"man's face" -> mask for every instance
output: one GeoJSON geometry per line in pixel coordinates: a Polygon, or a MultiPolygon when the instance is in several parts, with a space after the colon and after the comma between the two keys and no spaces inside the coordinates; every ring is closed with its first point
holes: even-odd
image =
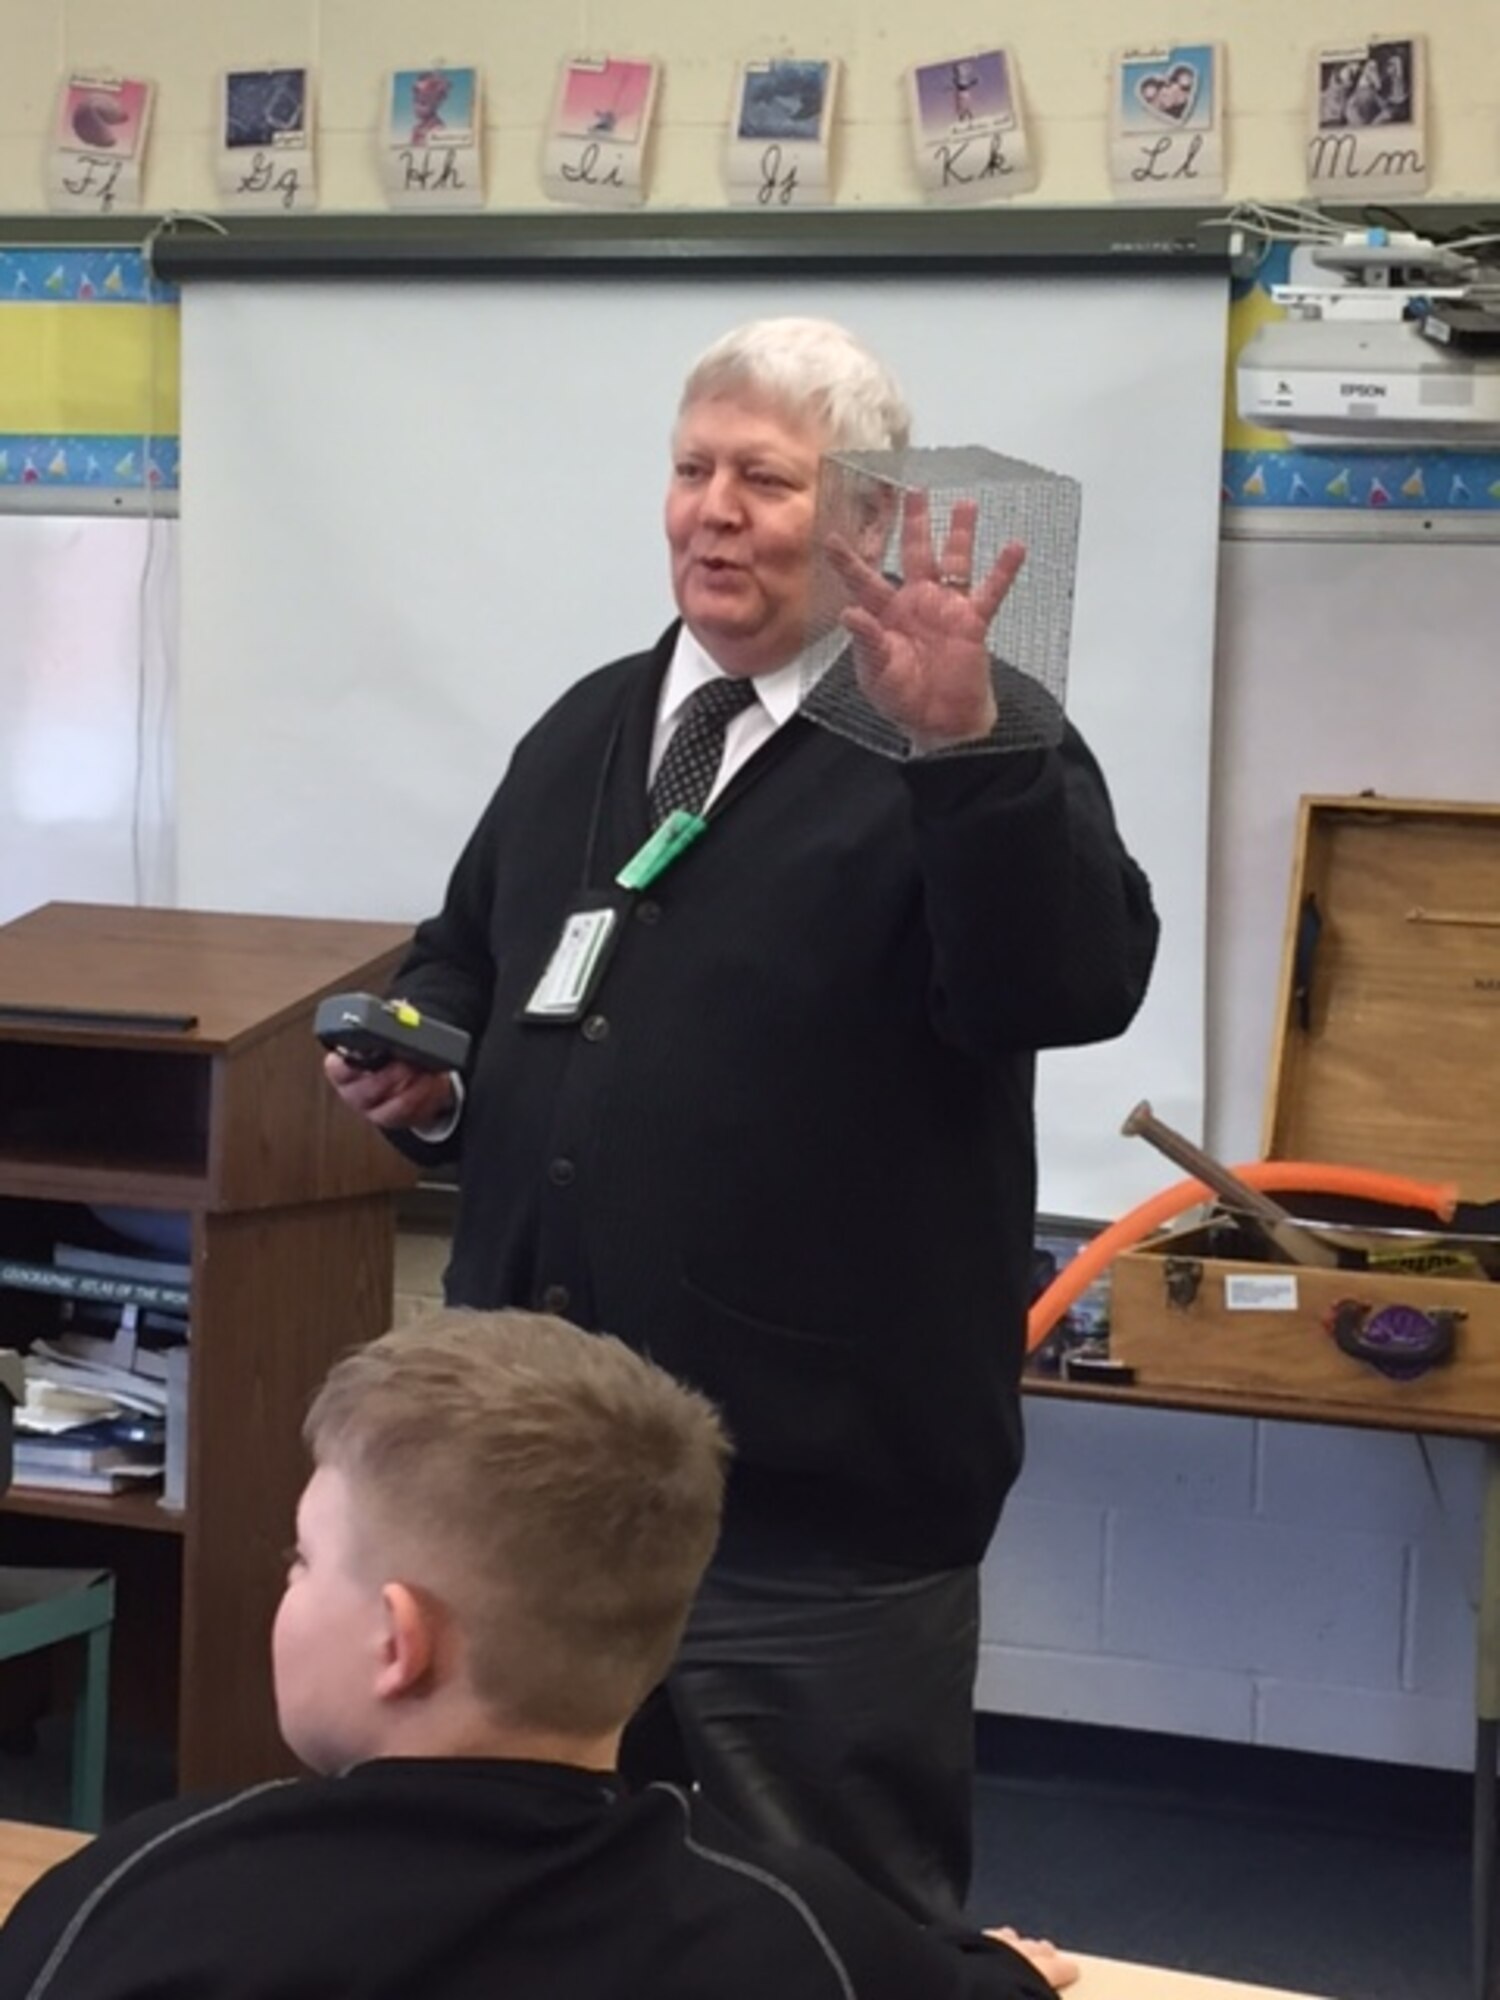
{"type": "Polygon", "coordinates": [[[296,1544],[272,1632],[273,1675],[280,1731],[289,1748],[310,1768],[325,1775],[339,1772],[374,1752],[380,1707],[374,1693],[387,1628],[381,1582],[365,1572],[359,1559],[351,1492],[343,1474],[329,1465],[316,1468],[298,1503],[296,1544]]]}
{"type": "Polygon", "coordinates": [[[673,465],[665,512],[674,595],[683,620],[724,672],[738,677],[769,672],[791,661],[805,644],[819,460],[827,442],[822,426],[791,418],[773,403],[748,395],[707,397],[689,406],[680,417],[673,439],[673,465]]]}

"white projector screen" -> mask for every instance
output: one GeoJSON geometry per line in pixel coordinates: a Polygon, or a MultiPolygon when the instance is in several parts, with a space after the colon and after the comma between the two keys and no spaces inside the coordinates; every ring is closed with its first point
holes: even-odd
{"type": "Polygon", "coordinates": [[[1103,1217],[1161,1183],[1160,1160],[1117,1134],[1119,1118],[1142,1095],[1191,1132],[1202,1122],[1207,807],[1226,289],[1223,278],[802,277],[721,280],[654,276],[406,282],[196,283],[185,287],[178,884],[189,907],[415,919],[437,905],[451,864],[524,729],[569,682],[608,659],[651,643],[672,616],[661,521],[670,428],[684,371],[707,342],[738,321],[769,313],[824,313],[847,323],[894,367],[913,405],[919,443],[982,443],[1081,479],[1084,525],[1068,707],[1102,759],[1130,845],[1150,872],[1165,922],[1161,960],[1147,1008],[1124,1043],[1044,1059],[1040,1101],[1043,1206],[1056,1212],[1103,1217]]]}

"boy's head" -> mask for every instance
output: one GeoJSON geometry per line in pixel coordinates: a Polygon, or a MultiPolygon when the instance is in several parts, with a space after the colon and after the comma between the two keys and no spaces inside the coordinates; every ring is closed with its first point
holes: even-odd
{"type": "Polygon", "coordinates": [[[352,1352],[335,1365],[311,1407],[304,1430],[316,1466],[298,1509],[298,1541],[272,1638],[278,1714],[286,1742],[313,1769],[332,1772],[377,1755],[491,1753],[560,1755],[564,1748],[607,1745],[669,1665],[718,1531],[728,1445],[711,1405],[611,1338],[587,1335],[559,1320],[525,1313],[440,1312],[352,1352]]]}

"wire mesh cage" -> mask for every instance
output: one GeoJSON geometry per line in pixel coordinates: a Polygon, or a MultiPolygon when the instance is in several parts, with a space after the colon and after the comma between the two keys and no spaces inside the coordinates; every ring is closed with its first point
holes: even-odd
{"type": "Polygon", "coordinates": [[[1081,487],[1074,479],[980,446],[827,453],[820,469],[807,646],[803,656],[802,714],[869,749],[899,759],[914,754],[909,737],[874,705],[866,691],[858,644],[849,643],[843,614],[857,599],[844,567],[829,554],[830,537],[837,537],[887,582],[936,581],[958,503],[972,502],[976,521],[968,583],[982,584],[1009,543],[1022,543],[1026,560],[991,621],[987,638],[998,719],[988,737],[958,747],[1013,750],[1051,746],[1062,737],[1081,506],[1081,487]],[[917,577],[904,575],[903,526],[910,495],[926,495],[932,536],[917,577]]]}

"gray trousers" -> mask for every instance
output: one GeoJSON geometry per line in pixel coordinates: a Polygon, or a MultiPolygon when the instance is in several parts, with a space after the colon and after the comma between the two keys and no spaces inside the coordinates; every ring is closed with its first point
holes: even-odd
{"type": "Polygon", "coordinates": [[[769,1575],[715,1567],[703,1583],[673,1674],[628,1731],[621,1761],[628,1782],[689,1776],[718,1809],[756,1837],[832,1850],[871,1885],[924,1922],[952,1922],[962,1913],[971,1871],[974,1744],[973,1701],[979,1630],[978,1575],[974,1568],[934,1573],[843,1569],[769,1575]]]}

